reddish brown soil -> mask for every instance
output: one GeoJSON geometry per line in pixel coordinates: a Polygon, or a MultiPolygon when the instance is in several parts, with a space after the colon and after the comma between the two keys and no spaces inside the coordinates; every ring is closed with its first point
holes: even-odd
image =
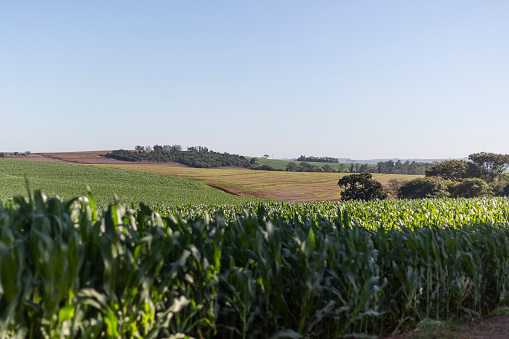
{"type": "MultiPolygon", "coordinates": [[[[132,164],[132,162],[113,159],[102,156],[112,151],[84,151],[82,152],[70,152],[48,153],[34,153],[32,157],[19,158],[28,160],[39,161],[58,162],[80,164],[132,164]]],[[[160,162],[153,162],[149,163],[143,163],[147,165],[174,167],[188,167],[178,163],[168,162],[158,163],[160,162]]]]}

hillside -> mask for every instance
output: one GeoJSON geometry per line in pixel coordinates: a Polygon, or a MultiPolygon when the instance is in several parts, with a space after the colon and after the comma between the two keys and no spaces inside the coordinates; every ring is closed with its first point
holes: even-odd
{"type": "Polygon", "coordinates": [[[155,174],[148,171],[144,172],[128,171],[94,166],[42,161],[32,161],[16,159],[0,159],[0,200],[4,202],[8,199],[20,194],[26,196],[25,175],[28,180],[32,189],[40,189],[47,195],[57,195],[64,199],[87,194],[87,185],[91,189],[98,205],[103,206],[114,201],[115,194],[119,197],[120,201],[128,205],[137,204],[141,201],[153,205],[209,204],[240,203],[257,200],[253,198],[234,196],[208,186],[204,183],[173,176],[155,174]]]}

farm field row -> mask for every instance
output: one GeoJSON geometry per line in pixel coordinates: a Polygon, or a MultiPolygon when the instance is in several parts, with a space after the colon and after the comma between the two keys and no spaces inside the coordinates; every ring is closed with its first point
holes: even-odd
{"type": "Polygon", "coordinates": [[[128,205],[137,204],[141,201],[154,206],[163,205],[201,204],[233,204],[259,200],[255,198],[241,197],[234,196],[212,188],[203,183],[184,179],[177,177],[164,176],[146,172],[129,171],[85,165],[81,165],[52,162],[42,162],[17,159],[0,159],[0,201],[4,202],[16,195],[27,195],[25,177],[29,180],[30,186],[34,189],[40,189],[47,195],[59,195],[63,200],[87,194],[87,185],[91,189],[99,206],[105,206],[113,201],[116,194],[120,201],[128,205]]]}
{"type": "Polygon", "coordinates": [[[465,317],[481,317],[507,310],[509,283],[509,199],[448,199],[401,201],[289,203],[271,202],[226,207],[224,211],[211,216],[206,208],[190,206],[192,215],[177,213],[162,217],[146,207],[135,212],[117,203],[105,209],[95,209],[92,194],[68,205],[54,198],[46,198],[35,191],[30,200],[14,199],[0,208],[0,258],[3,266],[0,278],[0,313],[7,315],[0,330],[0,337],[43,337],[184,338],[315,338],[372,337],[413,328],[421,322],[453,321],[465,317]]]}
{"type": "MultiPolygon", "coordinates": [[[[340,192],[337,186],[337,182],[340,178],[349,173],[298,172],[287,172],[224,168],[220,169],[208,169],[151,165],[139,163],[133,164],[100,164],[96,166],[126,170],[146,172],[161,174],[168,176],[176,176],[199,181],[234,194],[242,196],[249,196],[270,199],[299,202],[333,200],[339,200],[340,192]]],[[[423,176],[417,175],[383,174],[373,174],[373,179],[378,180],[384,185],[391,179],[399,179],[410,180],[423,176]]]]}

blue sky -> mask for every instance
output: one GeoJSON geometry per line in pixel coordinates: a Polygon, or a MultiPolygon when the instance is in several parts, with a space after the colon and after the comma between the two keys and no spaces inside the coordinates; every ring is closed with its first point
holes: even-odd
{"type": "Polygon", "coordinates": [[[202,145],[216,151],[256,156],[295,157],[302,155],[345,157],[356,159],[381,158],[455,158],[482,151],[509,154],[508,130],[509,119],[509,1],[289,1],[88,1],[84,2],[54,1],[0,1],[0,151],[30,151],[34,152],[129,149],[136,145],[177,144],[184,146],[202,145]]]}

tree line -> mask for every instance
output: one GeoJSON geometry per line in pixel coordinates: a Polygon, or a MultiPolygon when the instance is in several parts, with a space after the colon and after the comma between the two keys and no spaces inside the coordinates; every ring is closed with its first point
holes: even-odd
{"type": "Polygon", "coordinates": [[[152,148],[137,146],[135,151],[123,150],[115,150],[103,156],[110,158],[127,161],[170,162],[175,162],[189,166],[199,168],[208,168],[228,166],[235,167],[252,168],[254,164],[244,157],[234,154],[214,152],[205,147],[200,146],[194,147],[188,147],[185,152],[180,145],[166,146],[156,145],[152,148]]]}
{"type": "Polygon", "coordinates": [[[437,164],[437,162],[429,163],[431,162],[418,162],[414,161],[410,162],[408,160],[404,162],[400,160],[395,161],[391,160],[386,161],[382,161],[377,163],[377,173],[394,174],[424,175],[426,170],[437,164]]]}
{"type": "Polygon", "coordinates": [[[312,162],[318,162],[335,163],[339,163],[339,159],[338,158],[330,157],[321,157],[309,156],[301,155],[297,160],[297,161],[312,162]]]}
{"type": "Polygon", "coordinates": [[[500,196],[509,196],[509,175],[505,173],[509,166],[509,155],[483,152],[470,154],[468,157],[469,161],[461,160],[451,160],[438,163],[425,170],[425,177],[408,181],[391,179],[384,189],[379,182],[372,179],[371,174],[354,174],[345,176],[338,181],[338,186],[343,189],[341,195],[343,200],[351,200],[360,199],[364,200],[383,199],[389,196],[402,199],[435,198],[447,197],[456,198],[466,198],[500,196]]]}

